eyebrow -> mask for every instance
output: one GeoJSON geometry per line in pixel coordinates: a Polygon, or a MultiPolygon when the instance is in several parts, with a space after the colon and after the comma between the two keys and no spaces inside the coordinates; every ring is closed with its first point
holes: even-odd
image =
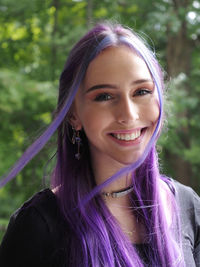
{"type": "MultiPolygon", "coordinates": [[[[95,85],[86,90],[86,93],[99,89],[109,88],[112,89],[117,89],[117,86],[116,85],[108,84],[97,84],[99,85],[95,85]]],[[[153,80],[149,79],[138,79],[140,80],[136,80],[131,83],[131,85],[139,84],[149,82],[153,83],[153,80]]]]}

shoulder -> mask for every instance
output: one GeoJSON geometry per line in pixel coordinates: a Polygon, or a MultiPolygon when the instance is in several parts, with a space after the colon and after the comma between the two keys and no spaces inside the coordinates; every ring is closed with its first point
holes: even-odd
{"type": "Polygon", "coordinates": [[[200,198],[197,194],[191,187],[184,185],[181,183],[175,180],[171,180],[173,185],[175,189],[175,196],[180,204],[182,208],[193,209],[194,209],[198,212],[200,212],[200,198]]]}
{"type": "Polygon", "coordinates": [[[52,223],[57,223],[56,222],[56,219],[58,219],[60,214],[56,198],[52,191],[49,189],[45,189],[37,193],[28,200],[13,214],[11,218],[11,222],[15,221],[15,222],[23,220],[39,220],[45,222],[48,229],[49,231],[53,230],[51,228],[52,223]],[[47,223],[50,221],[51,223],[47,223]]]}
{"type": "Polygon", "coordinates": [[[14,261],[16,266],[45,266],[49,259],[49,255],[53,255],[55,250],[59,247],[62,239],[62,228],[60,227],[62,220],[57,203],[55,195],[51,191],[50,189],[46,189],[36,194],[30,199],[24,203],[22,207],[17,210],[12,216],[0,248],[0,264],[6,262],[6,267],[11,266],[14,261]],[[22,265],[16,265],[20,263],[22,265]]]}
{"type": "Polygon", "coordinates": [[[36,230],[43,231],[48,234],[52,237],[58,236],[64,234],[60,232],[62,232],[64,225],[64,220],[61,214],[57,199],[54,193],[49,189],[44,189],[33,196],[22,205],[22,207],[17,210],[12,216],[10,221],[16,224],[20,223],[34,228],[38,227],[40,229],[34,229],[36,230]]]}
{"type": "Polygon", "coordinates": [[[190,247],[193,247],[192,251],[196,265],[196,266],[200,266],[200,198],[194,190],[190,187],[184,185],[174,180],[172,180],[175,190],[175,196],[177,200],[179,213],[180,215],[182,231],[183,238],[184,242],[183,244],[183,248],[186,247],[185,252],[186,250],[185,254],[187,254],[190,247]],[[187,246],[188,242],[190,244],[187,246]]]}
{"type": "Polygon", "coordinates": [[[11,217],[8,229],[12,227],[13,225],[21,227],[29,227],[34,230],[46,232],[51,233],[53,232],[56,226],[60,221],[61,217],[58,206],[57,201],[55,196],[50,189],[44,189],[44,190],[37,193],[24,203],[11,217]]]}
{"type": "Polygon", "coordinates": [[[170,179],[171,182],[174,189],[175,198],[177,202],[178,208],[180,212],[180,216],[183,217],[184,220],[188,219],[191,221],[189,222],[198,223],[200,226],[200,198],[197,194],[191,187],[184,185],[176,180],[170,179]]]}

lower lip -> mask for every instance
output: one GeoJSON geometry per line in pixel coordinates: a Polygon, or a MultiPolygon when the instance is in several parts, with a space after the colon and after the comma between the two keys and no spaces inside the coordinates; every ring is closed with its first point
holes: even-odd
{"type": "Polygon", "coordinates": [[[118,144],[122,146],[132,146],[140,144],[146,131],[146,127],[145,129],[143,129],[140,136],[134,140],[130,140],[128,141],[124,140],[120,140],[114,137],[110,134],[109,135],[110,138],[118,144]]]}

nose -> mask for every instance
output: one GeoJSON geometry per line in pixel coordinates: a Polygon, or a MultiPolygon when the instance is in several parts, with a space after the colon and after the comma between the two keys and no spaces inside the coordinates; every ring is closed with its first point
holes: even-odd
{"type": "Polygon", "coordinates": [[[134,103],[132,99],[128,98],[121,100],[116,112],[117,112],[117,121],[122,124],[129,124],[139,119],[139,109],[136,103],[134,103]]]}

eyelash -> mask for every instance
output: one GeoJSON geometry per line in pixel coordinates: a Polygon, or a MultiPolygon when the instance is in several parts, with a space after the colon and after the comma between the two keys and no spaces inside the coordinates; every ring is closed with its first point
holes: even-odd
{"type": "MultiPolygon", "coordinates": [[[[103,92],[105,93],[101,93],[97,95],[94,99],[94,101],[100,102],[107,101],[111,100],[113,98],[112,95],[109,94],[109,93],[103,92]]],[[[152,94],[152,90],[146,89],[147,88],[142,88],[138,90],[134,93],[133,97],[134,96],[144,96],[148,94],[152,94]]]]}
{"type": "Polygon", "coordinates": [[[110,94],[106,93],[100,93],[102,94],[98,94],[95,98],[94,100],[98,102],[104,101],[108,101],[113,98],[112,97],[110,94]]]}
{"type": "Polygon", "coordinates": [[[138,90],[137,90],[134,95],[135,96],[144,96],[148,94],[152,94],[152,90],[146,89],[147,88],[142,88],[138,90]]]}

